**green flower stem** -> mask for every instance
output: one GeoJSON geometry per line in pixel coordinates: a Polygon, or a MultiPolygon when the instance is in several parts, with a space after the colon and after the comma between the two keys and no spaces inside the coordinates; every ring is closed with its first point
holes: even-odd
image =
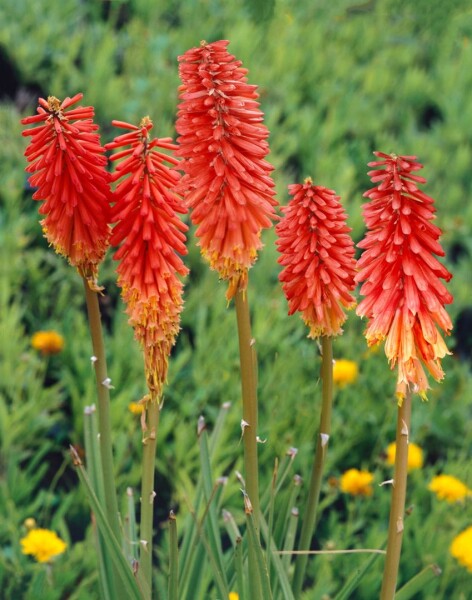
{"type": "MultiPolygon", "coordinates": [[[[299,550],[304,551],[309,550],[312,538],[314,533],[322,479],[331,428],[331,418],[333,398],[333,361],[332,340],[331,336],[323,336],[321,340],[322,348],[322,364],[321,368],[322,386],[322,402],[320,418],[320,425],[317,439],[316,452],[311,475],[308,498],[303,520],[299,545],[299,550]]],[[[294,596],[299,598],[302,588],[309,554],[301,554],[297,556],[293,584],[294,596]]]]}
{"type": "Polygon", "coordinates": [[[388,534],[387,549],[380,600],[390,600],[394,598],[397,581],[403,535],[406,492],[407,486],[408,445],[411,417],[411,393],[408,391],[402,403],[398,408],[396,435],[396,448],[394,474],[388,534]]]}
{"type": "Polygon", "coordinates": [[[259,494],[257,437],[258,419],[256,356],[251,330],[249,308],[247,296],[247,290],[239,290],[235,297],[239,342],[243,410],[243,419],[247,425],[243,425],[244,460],[245,470],[246,491],[252,504],[254,524],[257,535],[259,535],[260,507],[259,494]]]}
{"type": "Polygon", "coordinates": [[[143,432],[142,486],[141,491],[140,551],[140,563],[139,567],[143,575],[143,578],[147,585],[150,591],[149,599],[152,598],[152,567],[153,545],[153,525],[154,501],[155,493],[154,488],[155,462],[157,439],[157,433],[159,422],[160,408],[159,399],[152,399],[147,404],[145,411],[145,418],[146,428],[143,432]]]}
{"type": "Polygon", "coordinates": [[[83,277],[88,317],[94,357],[94,367],[97,387],[98,407],[98,419],[100,439],[100,452],[101,456],[106,515],[111,529],[117,540],[121,541],[121,533],[114,475],[110,417],[110,400],[105,351],[97,292],[91,290],[87,280],[83,277]]]}

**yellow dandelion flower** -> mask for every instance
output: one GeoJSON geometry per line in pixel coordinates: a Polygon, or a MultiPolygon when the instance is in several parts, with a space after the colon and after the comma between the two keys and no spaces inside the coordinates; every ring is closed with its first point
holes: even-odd
{"type": "Polygon", "coordinates": [[[358,377],[358,366],[356,362],[350,360],[344,359],[339,359],[334,361],[333,370],[333,379],[334,383],[341,387],[345,387],[346,385],[354,383],[358,377]]]}
{"type": "Polygon", "coordinates": [[[32,555],[37,561],[42,563],[51,561],[49,560],[54,557],[63,553],[67,547],[67,545],[63,540],[59,538],[55,532],[46,529],[34,528],[29,531],[26,536],[21,539],[22,553],[28,555],[32,555]]]}
{"type": "Polygon", "coordinates": [[[239,600],[239,594],[236,592],[231,591],[228,596],[228,600],[239,600]]]}
{"type": "Polygon", "coordinates": [[[58,332],[50,330],[51,331],[39,331],[34,334],[31,339],[31,344],[33,348],[40,351],[44,355],[49,355],[56,354],[62,351],[64,347],[64,339],[58,332]]]}
{"type": "Polygon", "coordinates": [[[450,503],[462,501],[468,496],[472,495],[472,491],[460,480],[453,476],[445,474],[441,474],[433,478],[428,487],[428,489],[436,494],[439,500],[445,500],[450,503]]]}
{"type": "MultiPolygon", "coordinates": [[[[423,450],[419,446],[415,444],[410,442],[408,446],[408,471],[421,468],[423,465],[423,450]]],[[[390,465],[394,465],[395,461],[396,451],[396,443],[394,442],[389,444],[386,450],[386,462],[390,465]]]]}
{"type": "Polygon", "coordinates": [[[140,415],[142,414],[144,410],[144,406],[142,403],[138,402],[132,402],[128,404],[128,410],[134,415],[140,415]]]}
{"type": "Polygon", "coordinates": [[[340,479],[340,488],[342,492],[357,496],[371,496],[373,492],[371,484],[374,477],[370,472],[352,468],[343,473],[340,479]]]}
{"type": "Polygon", "coordinates": [[[472,526],[470,526],[454,538],[450,547],[450,553],[461,565],[465,567],[472,573],[472,526]]]}

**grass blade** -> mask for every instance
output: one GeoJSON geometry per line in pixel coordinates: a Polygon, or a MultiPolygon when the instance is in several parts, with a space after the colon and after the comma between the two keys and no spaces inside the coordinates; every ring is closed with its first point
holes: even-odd
{"type": "Polygon", "coordinates": [[[274,542],[273,537],[269,536],[269,531],[268,524],[262,516],[261,521],[261,532],[265,542],[270,551],[270,558],[278,577],[278,585],[280,585],[284,600],[294,600],[294,596],[292,590],[288,577],[283,565],[282,560],[278,553],[274,542]]]}
{"type": "MultiPolygon", "coordinates": [[[[244,494],[245,509],[247,526],[248,542],[256,562],[252,577],[250,569],[250,598],[264,598],[264,600],[272,600],[273,596],[271,590],[268,570],[263,551],[259,540],[259,536],[256,528],[253,510],[248,496],[244,494]]],[[[262,526],[262,514],[260,523],[262,526]]],[[[264,526],[268,529],[267,525],[264,526]]]]}
{"type": "MultiPolygon", "coordinates": [[[[346,600],[351,597],[352,592],[356,589],[365,573],[369,570],[379,555],[378,553],[373,553],[368,559],[361,567],[354,570],[351,575],[342,588],[335,597],[335,600],[346,600]]],[[[381,547],[381,550],[385,548],[387,541],[385,540],[381,547]]]]}
{"type": "Polygon", "coordinates": [[[130,600],[143,600],[143,595],[139,589],[136,580],[126,559],[121,549],[121,547],[109,524],[104,511],[94,491],[77,451],[72,446],[70,447],[73,463],[76,468],[80,481],[84,488],[91,507],[96,517],[99,528],[102,532],[104,541],[108,551],[121,578],[121,582],[130,600]]]}
{"type": "MultiPolygon", "coordinates": [[[[189,514],[183,529],[184,535],[181,545],[179,554],[180,570],[181,574],[180,587],[183,598],[192,598],[195,591],[196,578],[200,578],[201,572],[195,572],[201,562],[204,551],[203,547],[198,545],[198,532],[196,524],[198,522],[194,516],[198,514],[203,496],[203,478],[201,470],[196,487],[194,505],[189,514]],[[187,589],[190,596],[185,596],[187,589]]],[[[210,456],[212,456],[220,440],[224,422],[228,413],[230,406],[230,402],[224,402],[221,407],[209,442],[210,456]]],[[[199,430],[199,425],[197,425],[197,434],[199,430]]]]}
{"type": "Polygon", "coordinates": [[[134,493],[132,488],[128,487],[126,491],[127,499],[127,549],[129,558],[133,562],[138,560],[138,540],[135,509],[134,493]]]}
{"type": "Polygon", "coordinates": [[[178,546],[177,533],[176,518],[174,512],[170,510],[169,519],[170,541],[170,557],[169,580],[169,591],[168,596],[169,600],[179,600],[178,577],[179,568],[178,561],[178,546]]]}
{"type": "Polygon", "coordinates": [[[239,600],[244,600],[249,597],[246,590],[244,572],[243,557],[242,538],[238,537],[235,542],[234,555],[235,566],[237,586],[239,595],[239,600]]]}
{"type": "Polygon", "coordinates": [[[213,487],[208,442],[208,438],[203,417],[199,418],[199,437],[200,457],[203,482],[203,490],[205,499],[207,503],[208,515],[208,523],[209,529],[208,534],[208,538],[218,569],[225,584],[225,588],[228,588],[225,569],[222,560],[223,554],[217,516],[216,507],[215,503],[211,501],[216,491],[213,487]]]}
{"type": "MultiPolygon", "coordinates": [[[[220,561],[215,558],[214,550],[206,537],[203,527],[204,522],[209,510],[209,506],[213,501],[215,493],[213,493],[205,509],[201,522],[198,522],[196,515],[192,513],[200,541],[205,550],[211,565],[212,571],[214,575],[216,587],[218,588],[218,591],[222,598],[227,598],[229,593],[226,577],[224,577],[219,564],[220,561]]],[[[196,571],[201,577],[203,570],[202,560],[198,563],[195,563],[197,568],[196,571]]],[[[196,588],[190,587],[188,591],[189,596],[186,597],[196,598],[195,594],[196,588]]],[[[217,490],[214,487],[214,492],[217,490]]]]}
{"type": "MultiPolygon", "coordinates": [[[[95,405],[84,407],[84,437],[85,453],[87,464],[87,469],[92,486],[101,505],[104,506],[104,493],[103,478],[101,470],[100,447],[98,443],[98,429],[96,421],[95,405]]],[[[99,581],[102,597],[106,600],[116,597],[114,590],[114,580],[112,566],[110,557],[104,546],[103,535],[94,522],[94,531],[98,562],[99,577],[99,581]]]]}
{"type": "Polygon", "coordinates": [[[395,600],[409,600],[417,593],[423,590],[425,586],[441,575],[441,570],[437,564],[430,564],[411,579],[395,594],[395,600]]]}
{"type": "Polygon", "coordinates": [[[297,473],[293,478],[289,498],[280,509],[279,514],[274,530],[273,538],[276,547],[280,547],[285,539],[287,526],[290,521],[290,517],[292,509],[296,504],[303,480],[297,473]]]}
{"type": "MultiPolygon", "coordinates": [[[[276,458],[273,473],[272,480],[270,488],[271,492],[269,504],[268,515],[268,537],[271,538],[273,530],[274,511],[275,499],[275,491],[277,479],[278,469],[278,461],[276,458]]],[[[266,562],[268,570],[269,580],[271,577],[271,572],[270,549],[270,544],[266,544],[266,562]]]]}

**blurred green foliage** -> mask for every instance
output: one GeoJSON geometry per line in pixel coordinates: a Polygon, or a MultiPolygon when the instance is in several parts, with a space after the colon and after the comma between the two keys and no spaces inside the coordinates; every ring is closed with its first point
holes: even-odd
{"type": "MultiPolygon", "coordinates": [[[[0,50],[15,74],[14,87],[0,87],[0,236],[2,252],[0,302],[0,588],[10,597],[41,598],[93,598],[97,587],[87,505],[67,459],[68,443],[82,444],[82,409],[96,400],[81,283],[64,261],[48,249],[38,224],[37,208],[26,185],[20,117],[35,110],[36,90],[62,98],[83,91],[84,103],[94,105],[105,143],[112,137],[111,119],[135,121],[149,113],[159,135],[174,135],[178,80],[177,56],[201,40],[230,39],[230,50],[249,68],[249,81],[258,84],[268,127],[279,203],[287,203],[286,185],[311,175],[315,182],[336,189],[345,204],[356,241],[362,236],[362,193],[370,187],[366,165],[375,150],[417,155],[424,164],[425,191],[437,200],[438,224],[443,230],[447,266],[455,275],[449,286],[456,300],[449,310],[454,320],[470,307],[470,274],[472,270],[472,102],[472,9],[466,0],[443,3],[426,1],[302,2],[276,1],[272,17],[258,22],[248,2],[208,0],[81,0],[3,0],[0,6],[0,50]],[[43,526],[56,529],[70,545],[49,583],[44,571],[19,552],[24,518],[32,516],[43,526]],[[32,332],[49,328],[59,330],[67,342],[62,354],[48,359],[38,356],[29,345],[32,332]]],[[[221,503],[242,519],[242,504],[234,469],[241,469],[239,368],[234,309],[225,305],[224,288],[202,263],[192,238],[186,263],[190,266],[181,334],[172,359],[159,434],[157,465],[159,564],[167,564],[164,517],[172,506],[179,517],[186,514],[199,472],[196,420],[203,412],[211,425],[223,401],[233,403],[213,465],[214,477],[230,475],[221,503]]],[[[394,375],[387,368],[383,353],[368,353],[362,336],[363,324],[351,314],[342,337],[335,341],[335,356],[359,361],[359,381],[337,392],[323,501],[324,510],[316,538],[316,548],[379,547],[386,536],[389,495],[387,487],[375,487],[373,499],[353,499],[340,495],[335,479],[350,466],[372,470],[377,484],[391,476],[382,455],[395,429],[394,375]]],[[[407,526],[401,570],[402,583],[433,561],[440,565],[444,574],[418,598],[465,598],[471,576],[448,556],[451,539],[470,523],[470,506],[449,506],[436,500],[426,488],[431,476],[442,471],[457,475],[472,488],[472,382],[469,365],[452,356],[445,359],[446,381],[432,387],[428,403],[414,402],[412,440],[425,449],[425,467],[411,475],[407,502],[415,506],[407,526]]],[[[268,441],[260,449],[262,489],[269,484],[275,457],[282,457],[290,446],[299,448],[293,469],[308,481],[319,409],[319,352],[299,318],[286,316],[287,307],[278,283],[274,232],[265,233],[266,247],[251,274],[249,294],[259,361],[260,436],[268,441]]],[[[110,255],[100,271],[107,293],[102,300],[112,391],[112,409],[119,494],[124,506],[126,486],[138,486],[141,439],[139,420],[126,407],[143,396],[142,360],[123,312],[110,255]]],[[[334,597],[349,573],[366,559],[360,556],[320,556],[311,561],[306,600],[334,597]]],[[[376,597],[382,565],[379,559],[362,580],[354,598],[376,597]]],[[[289,495],[288,483],[276,503],[282,508],[289,495]]],[[[300,508],[306,491],[302,486],[300,508]]]]}

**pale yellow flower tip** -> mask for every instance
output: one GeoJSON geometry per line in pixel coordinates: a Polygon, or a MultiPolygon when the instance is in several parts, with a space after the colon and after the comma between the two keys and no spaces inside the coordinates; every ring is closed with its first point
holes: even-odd
{"type": "Polygon", "coordinates": [[[228,596],[228,600],[239,600],[239,594],[236,592],[231,591],[228,596]]]}
{"type": "MultiPolygon", "coordinates": [[[[419,446],[415,444],[410,442],[408,446],[408,471],[421,468],[423,465],[423,450],[419,446]]],[[[396,451],[396,443],[394,442],[389,444],[386,450],[386,462],[390,465],[394,465],[395,461],[396,451]]]]}
{"type": "Polygon", "coordinates": [[[470,526],[454,538],[450,547],[450,553],[460,564],[468,569],[472,574],[472,526],[470,526]]]}
{"type": "Polygon", "coordinates": [[[342,492],[357,496],[371,496],[373,492],[371,484],[374,477],[372,473],[352,468],[343,473],[340,479],[340,488],[342,492]]]}
{"type": "Polygon", "coordinates": [[[50,330],[48,331],[39,331],[34,334],[31,339],[31,344],[33,348],[40,351],[44,355],[49,355],[56,354],[62,351],[64,347],[64,337],[54,330],[50,330]]]}
{"type": "Polygon", "coordinates": [[[340,387],[344,387],[355,382],[358,377],[358,366],[356,362],[350,360],[344,359],[338,359],[334,361],[333,368],[333,382],[340,387]]]}
{"type": "Polygon", "coordinates": [[[445,500],[450,503],[464,501],[466,497],[471,496],[472,492],[462,481],[453,476],[445,474],[442,474],[434,477],[428,486],[429,490],[435,493],[439,500],[445,500]]]}
{"type": "Polygon", "coordinates": [[[35,519],[31,517],[25,518],[24,525],[27,530],[30,530],[36,528],[37,524],[35,519]]]}
{"type": "Polygon", "coordinates": [[[48,562],[54,557],[63,553],[66,549],[67,545],[63,540],[59,538],[55,532],[46,529],[36,528],[32,528],[20,541],[22,548],[22,554],[31,555],[40,563],[48,562]]]}

